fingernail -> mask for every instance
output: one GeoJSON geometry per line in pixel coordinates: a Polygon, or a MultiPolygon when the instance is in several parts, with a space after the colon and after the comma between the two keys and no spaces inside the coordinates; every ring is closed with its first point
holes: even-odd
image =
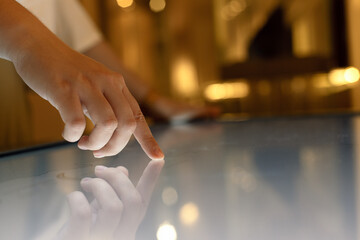
{"type": "Polygon", "coordinates": [[[95,167],[96,172],[97,171],[101,171],[107,169],[107,167],[105,166],[99,165],[95,167]]]}
{"type": "Polygon", "coordinates": [[[86,177],[82,179],[81,182],[87,182],[92,179],[88,177],[86,177]]]}
{"type": "Polygon", "coordinates": [[[89,149],[84,146],[80,144],[78,144],[78,148],[82,150],[87,150],[89,149]]]}
{"type": "Polygon", "coordinates": [[[93,153],[94,157],[97,158],[101,158],[106,157],[102,154],[98,153],[93,153]]]}
{"type": "Polygon", "coordinates": [[[159,147],[156,151],[156,155],[160,158],[160,160],[164,159],[164,157],[165,157],[163,152],[162,152],[160,148],[159,147]]]}
{"type": "Polygon", "coordinates": [[[157,149],[158,154],[163,155],[164,155],[164,154],[160,148],[157,149]]]}

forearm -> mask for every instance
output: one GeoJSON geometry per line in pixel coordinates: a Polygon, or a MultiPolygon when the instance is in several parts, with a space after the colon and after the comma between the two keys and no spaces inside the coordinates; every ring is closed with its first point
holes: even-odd
{"type": "Polygon", "coordinates": [[[143,103],[148,96],[151,91],[152,91],[149,85],[142,81],[138,75],[131,71],[126,68],[121,61],[116,55],[109,45],[104,41],[83,53],[93,59],[103,64],[112,70],[121,73],[124,77],[126,84],[131,92],[137,100],[138,102],[143,103]]]}
{"type": "Polygon", "coordinates": [[[58,48],[65,45],[54,35],[35,17],[28,11],[14,0],[0,0],[0,57],[12,61],[16,65],[21,65],[22,61],[35,53],[45,52],[38,50],[48,48],[58,48]]]}

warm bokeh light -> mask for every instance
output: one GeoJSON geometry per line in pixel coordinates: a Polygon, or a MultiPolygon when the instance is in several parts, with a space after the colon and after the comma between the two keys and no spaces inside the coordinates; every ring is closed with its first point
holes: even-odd
{"type": "Polygon", "coordinates": [[[117,0],[118,5],[123,8],[127,8],[133,5],[134,1],[132,0],[117,0]]]}
{"type": "Polygon", "coordinates": [[[336,86],[340,86],[346,84],[344,77],[345,71],[344,69],[333,69],[329,74],[329,80],[332,85],[336,86]]]}
{"type": "Polygon", "coordinates": [[[155,12],[160,12],[164,10],[166,6],[166,1],[164,0],[150,0],[149,5],[151,10],[155,12]]]}
{"type": "Polygon", "coordinates": [[[192,225],[196,223],[199,217],[199,211],[197,205],[196,205],[193,203],[186,203],[180,210],[179,215],[181,222],[185,225],[192,225]]]}
{"type": "Polygon", "coordinates": [[[161,224],[158,229],[157,232],[156,237],[157,235],[157,240],[176,240],[177,238],[177,234],[176,230],[174,226],[166,222],[162,224],[161,224]]]}
{"type": "Polygon", "coordinates": [[[336,86],[340,86],[357,82],[358,80],[359,82],[360,75],[359,71],[357,68],[353,67],[349,67],[345,69],[336,69],[332,70],[329,74],[329,80],[332,85],[336,86]]]}
{"type": "Polygon", "coordinates": [[[188,97],[192,97],[194,96],[198,93],[199,87],[198,83],[197,72],[194,64],[189,57],[179,57],[175,62],[173,66],[172,73],[172,86],[175,93],[179,96],[188,97]]]}
{"type": "Polygon", "coordinates": [[[211,84],[213,85],[209,85],[205,90],[205,95],[207,99],[212,100],[220,100],[225,98],[226,94],[225,88],[224,88],[222,84],[211,84]]]}
{"type": "Polygon", "coordinates": [[[249,94],[249,87],[247,83],[243,82],[231,82],[227,83],[224,83],[212,84],[206,87],[204,94],[207,99],[211,101],[216,101],[220,100],[229,99],[243,98],[248,96],[249,94]]]}
{"type": "Polygon", "coordinates": [[[239,13],[245,10],[247,6],[246,2],[243,0],[233,0],[229,2],[229,8],[235,13],[239,13]]]}
{"type": "Polygon", "coordinates": [[[233,0],[229,2],[222,8],[221,15],[225,20],[230,20],[236,17],[237,16],[247,8],[247,5],[245,1],[243,0],[233,0]]]}
{"type": "Polygon", "coordinates": [[[176,204],[178,200],[178,195],[177,191],[173,188],[172,187],[168,187],[164,189],[162,193],[162,200],[165,205],[170,206],[176,204]]]}
{"type": "Polygon", "coordinates": [[[326,73],[322,74],[315,74],[312,78],[312,83],[314,87],[319,88],[328,88],[332,86],[329,82],[329,78],[328,74],[324,74],[326,73]]]}
{"type": "Polygon", "coordinates": [[[350,67],[346,69],[344,75],[344,79],[345,77],[346,82],[350,83],[354,83],[358,81],[360,77],[360,74],[358,69],[354,67],[350,67]]]}

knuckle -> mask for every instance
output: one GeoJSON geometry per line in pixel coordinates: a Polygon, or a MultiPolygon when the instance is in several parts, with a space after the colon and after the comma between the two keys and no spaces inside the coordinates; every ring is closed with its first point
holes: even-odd
{"type": "Polygon", "coordinates": [[[51,101],[60,103],[68,102],[69,100],[72,101],[76,95],[76,91],[72,85],[67,81],[63,80],[59,81],[58,79],[57,84],[53,85],[48,91],[52,91],[51,92],[48,97],[51,101]]]}
{"type": "Polygon", "coordinates": [[[139,110],[134,114],[134,117],[137,123],[138,122],[143,122],[145,121],[145,117],[142,112],[143,111],[139,110]]]}
{"type": "Polygon", "coordinates": [[[75,86],[79,89],[86,89],[91,88],[92,84],[90,80],[89,82],[89,78],[88,78],[82,73],[78,73],[77,78],[76,76],[75,86]]]}
{"type": "Polygon", "coordinates": [[[116,118],[110,118],[106,120],[101,122],[99,125],[106,130],[112,131],[116,129],[118,125],[118,122],[116,118]]]}
{"type": "Polygon", "coordinates": [[[72,87],[70,83],[68,81],[62,80],[63,81],[59,81],[56,87],[57,87],[57,90],[63,94],[67,94],[72,92],[72,87]]]}
{"type": "Polygon", "coordinates": [[[106,77],[107,84],[110,84],[111,86],[115,86],[119,83],[119,79],[115,78],[117,77],[113,75],[115,74],[108,74],[106,77]]]}
{"type": "Polygon", "coordinates": [[[122,74],[116,73],[115,72],[114,79],[116,79],[116,83],[122,85],[120,86],[125,86],[126,84],[125,85],[125,80],[122,74]]]}
{"type": "Polygon", "coordinates": [[[77,72],[76,75],[76,82],[80,83],[87,82],[87,78],[84,74],[83,72],[77,72]]]}
{"type": "Polygon", "coordinates": [[[100,89],[98,85],[98,81],[95,80],[97,79],[87,77],[83,75],[79,75],[79,76],[77,79],[76,84],[77,88],[81,91],[82,90],[93,92],[95,91],[99,91],[100,89]]]}
{"type": "Polygon", "coordinates": [[[131,119],[127,119],[124,124],[123,126],[130,131],[133,131],[131,132],[135,131],[135,130],[137,126],[137,120],[136,122],[135,118],[129,118],[131,119]]]}
{"type": "Polygon", "coordinates": [[[111,85],[116,86],[120,84],[121,86],[124,82],[124,79],[122,75],[120,73],[112,72],[107,72],[103,74],[103,76],[106,81],[106,83],[111,85]]]}
{"type": "Polygon", "coordinates": [[[91,211],[89,206],[85,205],[79,205],[74,211],[73,209],[72,215],[78,219],[82,220],[86,220],[91,218],[91,211]]]}
{"type": "Polygon", "coordinates": [[[84,118],[82,117],[78,117],[74,118],[64,123],[72,130],[75,131],[79,131],[83,130],[86,126],[86,122],[84,118]]]}

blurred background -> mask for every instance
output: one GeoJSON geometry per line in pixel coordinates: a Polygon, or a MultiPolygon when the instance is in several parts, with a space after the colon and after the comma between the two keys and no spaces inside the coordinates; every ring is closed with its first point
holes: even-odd
{"type": "MultiPolygon", "coordinates": [[[[223,119],[323,114],[355,113],[360,111],[360,87],[359,83],[360,55],[360,0],[149,0],[81,0],[82,4],[127,67],[135,71],[148,83],[164,95],[195,104],[212,104],[220,106],[223,111],[223,119]]],[[[25,86],[16,73],[11,63],[1,60],[0,65],[0,152],[35,145],[60,141],[63,124],[56,110],[25,86]]]]}

